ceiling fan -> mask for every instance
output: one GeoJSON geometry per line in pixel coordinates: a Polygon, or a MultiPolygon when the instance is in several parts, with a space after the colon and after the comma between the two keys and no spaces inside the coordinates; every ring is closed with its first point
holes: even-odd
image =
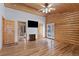
{"type": "Polygon", "coordinates": [[[44,8],[40,9],[40,11],[47,14],[48,13],[52,11],[53,10],[55,10],[55,8],[52,8],[52,5],[54,4],[50,4],[46,3],[44,5],[40,5],[44,8]]]}

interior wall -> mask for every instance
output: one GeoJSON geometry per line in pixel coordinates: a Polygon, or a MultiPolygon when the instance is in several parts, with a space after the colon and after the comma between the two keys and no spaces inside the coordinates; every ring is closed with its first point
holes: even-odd
{"type": "MultiPolygon", "coordinates": [[[[79,11],[74,11],[76,12],[67,12],[60,14],[52,14],[47,16],[46,19],[46,24],[51,23],[55,23],[55,39],[56,37],[55,41],[57,41],[61,43],[62,46],[64,42],[65,44],[66,42],[65,46],[66,44],[79,45],[79,11]]],[[[78,47],[77,50],[79,49],[78,47]]],[[[74,47],[75,47],[75,46],[74,45],[74,47]]]]}
{"type": "Polygon", "coordinates": [[[0,3],[0,50],[2,47],[2,15],[3,17],[5,13],[3,12],[5,12],[4,9],[4,4],[0,3]]]}
{"type": "MultiPolygon", "coordinates": [[[[28,35],[32,33],[37,34],[38,32],[37,28],[30,28],[32,29],[28,28],[27,20],[28,21],[29,20],[38,21],[40,18],[40,20],[43,25],[43,34],[45,37],[45,17],[31,14],[26,12],[21,11],[12,9],[6,7],[5,10],[7,12],[5,12],[7,20],[14,20],[15,22],[15,23],[19,21],[23,21],[26,22],[27,32],[27,40],[28,38],[29,40],[28,35]]],[[[15,36],[17,36],[17,32],[18,33],[16,29],[15,32],[16,30],[16,35],[15,36]]],[[[14,40],[17,41],[18,41],[18,39],[14,40]]],[[[15,30],[17,27],[16,25],[15,30]]],[[[17,38],[18,37],[16,37],[16,38],[17,38]]]]}

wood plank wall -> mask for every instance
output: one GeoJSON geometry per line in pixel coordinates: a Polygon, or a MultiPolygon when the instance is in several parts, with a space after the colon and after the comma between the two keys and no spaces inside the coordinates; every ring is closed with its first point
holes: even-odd
{"type": "Polygon", "coordinates": [[[55,41],[56,45],[58,41],[59,42],[61,43],[60,47],[61,45],[63,49],[64,45],[72,45],[73,49],[70,48],[74,53],[71,54],[78,55],[79,55],[79,11],[75,11],[77,12],[68,12],[60,14],[52,14],[47,16],[46,19],[46,24],[51,23],[55,23],[55,34],[56,40],[55,38],[56,43],[55,41]],[[75,52],[73,51],[75,51],[77,52],[75,52]]]}

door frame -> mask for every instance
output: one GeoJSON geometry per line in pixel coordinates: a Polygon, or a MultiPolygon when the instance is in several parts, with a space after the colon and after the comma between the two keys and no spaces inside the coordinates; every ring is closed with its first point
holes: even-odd
{"type": "MultiPolygon", "coordinates": [[[[19,22],[24,22],[26,25],[26,36],[27,34],[27,22],[25,21],[17,21],[17,26],[18,24],[17,29],[18,39],[20,37],[19,34],[19,30],[18,32],[19,27],[18,23],[19,25],[19,22]]],[[[19,39],[18,40],[19,42],[19,39]]]]}

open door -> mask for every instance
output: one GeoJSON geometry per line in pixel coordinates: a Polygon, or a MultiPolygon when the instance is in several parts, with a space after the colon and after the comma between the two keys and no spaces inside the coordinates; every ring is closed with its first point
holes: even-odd
{"type": "Polygon", "coordinates": [[[7,19],[3,18],[3,45],[10,44],[14,44],[15,35],[14,26],[14,21],[10,20],[5,20],[7,19]]]}

